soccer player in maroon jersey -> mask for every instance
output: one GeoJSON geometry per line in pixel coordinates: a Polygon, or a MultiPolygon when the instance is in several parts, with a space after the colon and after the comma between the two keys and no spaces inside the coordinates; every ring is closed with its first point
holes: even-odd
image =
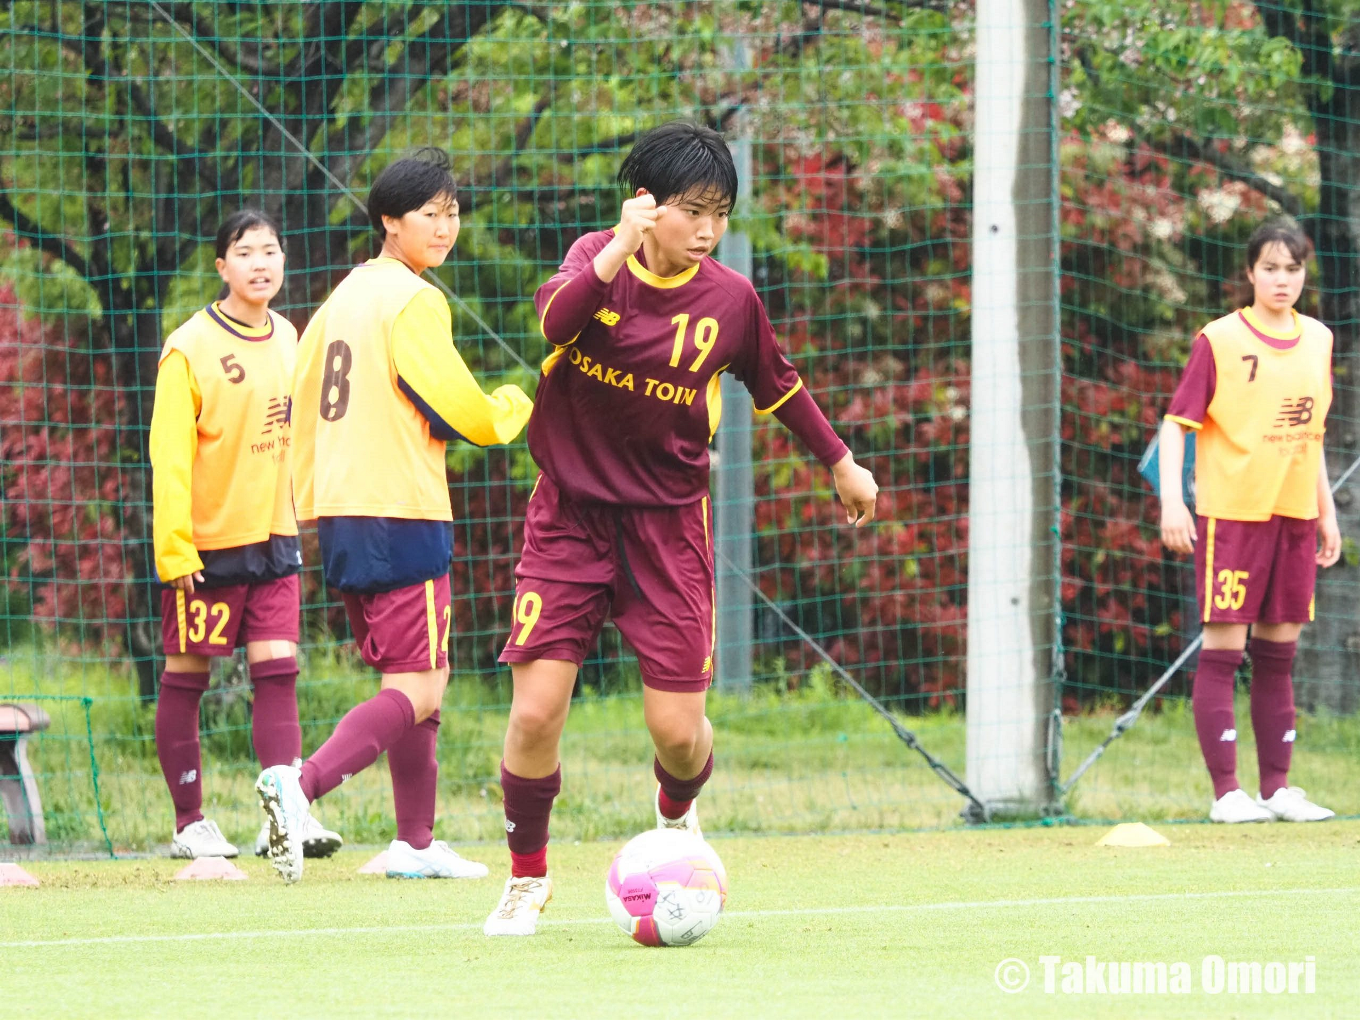
{"type": "Polygon", "coordinates": [[[637,652],[644,684],[643,715],[655,745],[656,825],[699,832],[694,801],[713,769],[713,735],[704,707],[713,667],[715,606],[708,445],[720,421],[720,374],[731,371],[749,389],[759,414],[775,414],[831,472],[849,521],[861,527],[873,519],[878,486],[832,429],[779,346],[768,316],[750,281],[710,257],[725,231],[737,190],[736,169],[722,136],[704,127],[674,121],[653,130],[637,142],[618,173],[631,192],[616,227],[577,239],[558,272],[535,295],[543,332],[555,349],[547,356],[528,430],[529,447],[541,471],[527,510],[511,632],[501,658],[512,666],[514,692],[501,772],[512,874],[484,929],[487,935],[531,935],[551,892],[546,859],[549,813],[560,787],[559,744],[578,670],[608,616],[637,652]]]}
{"type": "Polygon", "coordinates": [[[1341,541],[1323,453],[1323,440],[1331,396],[1332,333],[1324,324],[1293,309],[1303,290],[1308,241],[1293,222],[1273,221],[1258,227],[1247,244],[1247,276],[1255,291],[1252,305],[1207,324],[1195,339],[1188,364],[1161,428],[1162,543],[1175,552],[1194,555],[1204,637],[1192,697],[1197,734],[1214,789],[1211,822],[1324,821],[1334,812],[1307,799],[1304,791],[1287,783],[1296,733],[1291,670],[1302,626],[1313,619],[1316,569],[1333,565],[1340,557],[1341,541]],[[1251,627],[1251,719],[1257,742],[1260,788],[1254,799],[1239,787],[1236,775],[1235,674],[1242,661],[1251,627]],[[1181,487],[1186,429],[1196,431],[1196,521],[1185,504],[1181,487]]]}

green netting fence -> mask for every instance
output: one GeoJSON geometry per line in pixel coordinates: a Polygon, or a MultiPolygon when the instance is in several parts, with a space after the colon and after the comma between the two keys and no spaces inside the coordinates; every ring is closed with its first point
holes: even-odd
{"type": "MultiPolygon", "coordinates": [[[[1244,272],[1246,238],[1261,219],[1284,213],[1298,218],[1314,245],[1302,307],[1334,330],[1335,394],[1326,437],[1330,474],[1336,480],[1356,459],[1357,284],[1360,280],[1360,166],[1354,158],[1360,133],[1360,63],[1345,43],[1359,25],[1353,5],[1304,1],[1299,3],[1089,4],[1065,14],[1063,37],[1062,333],[1064,348],[1064,600],[1068,673],[1064,702],[1119,706],[1151,684],[1198,632],[1193,567],[1186,558],[1164,556],[1156,534],[1157,508],[1135,471],[1199,326],[1252,300],[1244,272]]],[[[1343,563],[1319,574],[1316,622],[1305,630],[1295,671],[1296,695],[1302,709],[1292,782],[1337,801],[1338,811],[1356,812],[1344,782],[1355,747],[1350,720],[1356,707],[1357,545],[1360,534],[1353,477],[1336,494],[1345,547],[1343,563]]],[[[1143,723],[1076,787],[1068,808],[1104,817],[1143,812],[1201,817],[1208,803],[1202,782],[1187,787],[1182,777],[1201,768],[1196,748],[1166,744],[1191,726],[1187,703],[1177,700],[1143,723]],[[1110,759],[1122,757],[1141,766],[1132,777],[1110,759]]],[[[1239,777],[1254,792],[1255,765],[1244,703],[1238,703],[1239,777]]],[[[1070,770],[1090,749],[1092,735],[1068,742],[1064,756],[1070,770]]],[[[1163,691],[1188,696],[1188,675],[1182,672],[1163,691]]]]}
{"type": "MultiPolygon", "coordinates": [[[[721,764],[706,799],[706,830],[801,831],[952,825],[963,803],[825,663],[813,641],[958,775],[965,776],[970,442],[973,311],[992,294],[974,285],[973,206],[975,54],[984,4],[932,2],[586,3],[10,3],[0,16],[0,337],[0,416],[4,510],[0,701],[66,696],[89,708],[89,749],[77,755],[75,716],[30,740],[55,848],[148,850],[167,841],[172,817],[152,747],[155,681],[161,667],[157,589],[150,576],[147,434],[157,358],[165,335],[217,293],[210,239],[222,215],[255,203],[279,217],[288,242],[288,280],[274,306],[300,326],[350,265],[374,253],[359,198],[385,162],[415,145],[438,145],[454,156],[464,223],[454,256],[436,275],[451,293],[457,346],[482,380],[532,386],[545,351],[530,297],[579,234],[612,225],[622,197],[612,179],[622,153],[647,126],[684,116],[722,128],[750,171],[722,258],[743,259],[808,387],[882,486],[879,525],[854,534],[842,526],[828,477],[777,424],[729,413],[722,449],[750,452],[751,494],[719,480],[716,511],[749,540],[727,548],[763,595],[749,597],[750,655],[723,645],[711,704],[721,764]]],[[[1360,93],[1344,8],[1208,3],[1030,3],[1021,29],[1052,38],[1051,73],[1026,95],[1048,101],[1054,118],[1036,173],[1056,195],[1051,285],[1060,314],[1061,385],[1048,406],[1061,463],[1060,555],[1034,565],[1062,612],[1039,683],[1065,722],[1045,729],[1052,791],[1194,634],[1192,581],[1156,541],[1156,511],[1134,470],[1198,325],[1233,307],[1243,239],[1257,218],[1282,208],[1303,218],[1317,246],[1308,306],[1338,332],[1338,400],[1328,440],[1338,467],[1352,458],[1355,251],[1360,250],[1360,93]]],[[[440,834],[451,839],[495,839],[501,827],[497,770],[510,676],[495,660],[506,632],[522,515],[536,469],[521,443],[503,450],[449,450],[455,520],[453,674],[441,728],[440,834]]],[[[553,819],[555,839],[621,835],[646,823],[651,787],[636,664],[609,627],[582,675],[564,746],[565,791],[553,819]]],[[[1200,816],[1208,803],[1179,675],[1145,718],[1055,809],[1090,818],[1200,816]]],[[[1320,621],[1301,660],[1300,769],[1314,769],[1338,811],[1360,811],[1344,758],[1355,748],[1354,565],[1334,570],[1319,591],[1320,621]]],[[[343,612],[322,581],[314,536],[305,535],[302,709],[306,752],[376,683],[349,646],[343,612]]],[[[203,708],[206,810],[239,842],[257,829],[244,667],[221,661],[203,708]]],[[[357,843],[390,838],[391,798],[380,766],[323,801],[321,818],[357,843]]],[[[1343,531],[1360,536],[1349,495],[1342,491],[1343,531]]]]}

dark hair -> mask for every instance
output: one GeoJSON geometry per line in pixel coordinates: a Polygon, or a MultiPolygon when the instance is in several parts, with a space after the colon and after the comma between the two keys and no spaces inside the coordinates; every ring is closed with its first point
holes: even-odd
{"type": "Polygon", "coordinates": [[[1310,246],[1307,236],[1293,219],[1286,217],[1280,217],[1262,223],[1250,236],[1247,247],[1247,267],[1254,268],[1263,250],[1270,245],[1279,244],[1283,245],[1293,259],[1300,263],[1304,262],[1308,255],[1310,246]]]}
{"type": "Polygon", "coordinates": [[[672,121],[650,130],[637,141],[621,165],[617,179],[633,192],[640,188],[654,195],[658,203],[684,196],[695,196],[716,191],[729,205],[735,201],[738,185],[736,167],[726,143],[717,131],[690,122],[672,121]]]}
{"type": "Polygon", "coordinates": [[[272,231],[279,243],[280,248],[285,248],[281,230],[278,224],[272,217],[260,210],[252,208],[243,208],[229,215],[219,226],[215,241],[216,258],[225,258],[228,250],[248,231],[262,227],[272,231]]]}
{"type": "Polygon", "coordinates": [[[424,147],[391,163],[380,172],[370,188],[367,205],[370,221],[379,238],[385,239],[387,233],[382,222],[383,215],[399,218],[409,212],[418,209],[437,196],[446,194],[452,202],[457,200],[456,182],[451,171],[451,163],[447,153],[435,147],[424,147]]]}

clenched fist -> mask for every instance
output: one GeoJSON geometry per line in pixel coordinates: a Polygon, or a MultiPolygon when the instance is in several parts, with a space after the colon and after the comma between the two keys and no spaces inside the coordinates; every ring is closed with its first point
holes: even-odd
{"type": "Polygon", "coordinates": [[[615,236],[620,245],[631,254],[636,252],[642,245],[645,237],[654,230],[658,217],[666,212],[667,206],[657,206],[655,197],[640,188],[638,195],[624,202],[619,222],[615,228],[615,236]]]}

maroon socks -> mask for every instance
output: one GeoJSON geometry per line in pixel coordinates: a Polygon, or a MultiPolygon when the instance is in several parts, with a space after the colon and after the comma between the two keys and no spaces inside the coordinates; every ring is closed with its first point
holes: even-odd
{"type": "Polygon", "coordinates": [[[1252,663],[1251,714],[1260,772],[1260,795],[1267,799],[1280,789],[1286,787],[1295,735],[1295,712],[1291,673],[1298,642],[1282,643],[1253,638],[1249,646],[1252,663]]]}
{"type": "Polygon", "coordinates": [[[205,672],[172,672],[168,670],[162,674],[155,719],[155,734],[157,753],[175,808],[176,832],[202,818],[201,758],[199,732],[199,711],[201,699],[209,685],[209,674],[205,672]]]}
{"type": "Polygon", "coordinates": [[[254,694],[252,714],[252,740],[261,768],[293,764],[301,757],[301,733],[296,695],[298,668],[296,657],[291,656],[251,664],[249,668],[254,694]]]}
{"type": "Polygon", "coordinates": [[[1193,686],[1192,701],[1196,729],[1203,756],[1212,780],[1216,800],[1238,787],[1236,775],[1236,732],[1233,698],[1235,673],[1243,658],[1242,651],[1214,649],[1201,651],[1193,686]]]}
{"type": "Polygon", "coordinates": [[[654,773],[660,785],[658,803],[661,814],[667,819],[679,819],[687,812],[702,788],[711,776],[714,764],[713,754],[711,752],[702,770],[693,779],[679,780],[666,771],[658,759],[654,759],[654,773]]]}
{"type": "Polygon", "coordinates": [[[506,821],[507,840],[512,860],[512,877],[544,877],[547,873],[547,847],[549,836],[549,819],[554,801],[561,788],[561,766],[547,777],[528,779],[510,773],[502,761],[500,770],[506,821]]]}
{"type": "MultiPolygon", "coordinates": [[[[513,775],[502,762],[500,767],[508,845],[510,850],[513,877],[541,877],[547,874],[547,847],[549,839],[549,820],[553,803],[561,788],[561,767],[547,777],[530,779],[513,775]]],[[[712,773],[713,757],[711,753],[704,767],[693,779],[680,780],[670,775],[657,761],[653,769],[661,785],[660,801],[663,815],[677,819],[685,813],[712,773]]]]}
{"type": "Polygon", "coordinates": [[[438,770],[436,748],[440,714],[436,710],[429,718],[409,729],[387,748],[388,762],[392,781],[398,838],[418,850],[426,849],[432,843],[435,817],[438,770]]]}
{"type": "Polygon", "coordinates": [[[300,782],[303,793],[311,802],[333,789],[351,776],[372,764],[383,751],[391,747],[414,726],[415,714],[410,700],[399,690],[388,688],[350,710],[338,723],[331,737],[302,765],[300,782]]]}
{"type": "MultiPolygon", "coordinates": [[[[1286,785],[1295,735],[1295,713],[1291,673],[1297,645],[1253,638],[1249,646],[1252,662],[1251,716],[1257,747],[1261,796],[1267,799],[1286,785]]],[[[1236,730],[1233,708],[1233,681],[1243,653],[1229,650],[1202,650],[1192,696],[1198,738],[1214,787],[1216,799],[1237,788],[1236,769],[1236,730]]]]}

